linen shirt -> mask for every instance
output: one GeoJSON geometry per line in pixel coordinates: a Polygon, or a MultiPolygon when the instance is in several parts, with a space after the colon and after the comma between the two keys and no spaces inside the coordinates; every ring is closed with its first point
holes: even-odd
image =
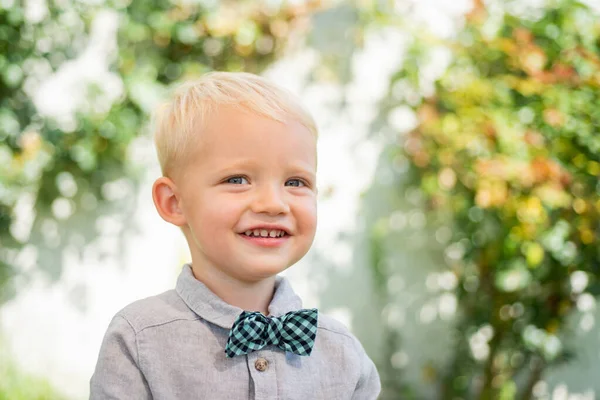
{"type": "MultiPolygon", "coordinates": [[[[158,400],[201,399],[304,400],[309,399],[338,400],[365,400],[376,399],[380,391],[380,381],[376,368],[357,339],[341,323],[319,313],[317,335],[311,356],[298,356],[271,345],[246,355],[227,358],[224,351],[230,329],[242,310],[223,301],[193,276],[190,266],[185,264],[173,290],[132,303],[116,314],[112,320],[104,337],[95,371],[90,381],[90,399],[154,399],[158,400]]],[[[274,295],[268,309],[270,316],[279,316],[302,308],[302,303],[285,278],[277,277],[274,295]]]]}

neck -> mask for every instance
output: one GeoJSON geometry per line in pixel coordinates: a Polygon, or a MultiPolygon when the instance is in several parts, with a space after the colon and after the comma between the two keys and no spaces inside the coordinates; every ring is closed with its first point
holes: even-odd
{"type": "Polygon", "coordinates": [[[275,276],[256,282],[244,282],[229,276],[215,269],[203,268],[192,263],[192,271],[195,278],[200,281],[225,302],[246,311],[258,311],[266,316],[269,314],[268,309],[270,303],[273,297],[275,286],[275,276]]]}

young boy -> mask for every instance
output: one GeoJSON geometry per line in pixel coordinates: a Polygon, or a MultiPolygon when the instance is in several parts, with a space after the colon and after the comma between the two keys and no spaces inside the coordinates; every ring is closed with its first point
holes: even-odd
{"type": "Polygon", "coordinates": [[[342,325],[314,309],[306,310],[286,279],[276,276],[305,256],[312,243],[316,226],[316,147],[317,129],[312,118],[289,93],[253,74],[216,72],[184,85],[158,116],[155,140],[163,175],[153,185],[152,194],[157,211],[164,220],[181,228],[189,245],[192,261],[184,266],[174,290],[133,303],[117,313],[107,330],[91,382],[91,399],[270,399],[375,399],[381,390],[378,373],[357,339],[342,325]]]}

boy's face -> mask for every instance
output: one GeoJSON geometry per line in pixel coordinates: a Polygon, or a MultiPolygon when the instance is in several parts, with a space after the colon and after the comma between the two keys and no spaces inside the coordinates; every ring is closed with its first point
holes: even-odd
{"type": "Polygon", "coordinates": [[[306,254],[312,243],[316,228],[316,140],[307,128],[296,122],[286,124],[231,108],[221,108],[218,113],[207,121],[190,162],[175,183],[180,194],[180,207],[186,219],[183,229],[188,239],[193,259],[193,268],[207,275],[247,282],[256,282],[273,276],[289,267],[306,254]]]}

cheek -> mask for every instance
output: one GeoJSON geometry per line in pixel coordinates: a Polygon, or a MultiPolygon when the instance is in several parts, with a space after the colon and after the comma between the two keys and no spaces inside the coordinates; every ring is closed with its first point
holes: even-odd
{"type": "Polygon", "coordinates": [[[204,210],[202,217],[198,222],[201,226],[201,229],[212,231],[230,230],[235,227],[238,215],[235,211],[224,207],[212,207],[209,209],[204,210]]]}
{"type": "Polygon", "coordinates": [[[235,203],[222,199],[208,198],[205,196],[196,203],[193,210],[189,210],[194,221],[190,222],[194,225],[195,230],[201,232],[203,236],[213,236],[215,232],[226,230],[230,230],[236,225],[239,214],[239,210],[235,207],[235,203]]]}
{"type": "Polygon", "coordinates": [[[317,208],[315,199],[308,199],[304,202],[303,202],[299,208],[298,215],[298,226],[308,234],[314,234],[316,230],[317,218],[317,208]]]}
{"type": "Polygon", "coordinates": [[[194,221],[194,233],[199,245],[207,255],[212,254],[213,257],[217,254],[227,254],[226,249],[230,245],[231,235],[235,228],[235,220],[234,215],[225,208],[215,207],[204,208],[198,212],[194,221]]]}

